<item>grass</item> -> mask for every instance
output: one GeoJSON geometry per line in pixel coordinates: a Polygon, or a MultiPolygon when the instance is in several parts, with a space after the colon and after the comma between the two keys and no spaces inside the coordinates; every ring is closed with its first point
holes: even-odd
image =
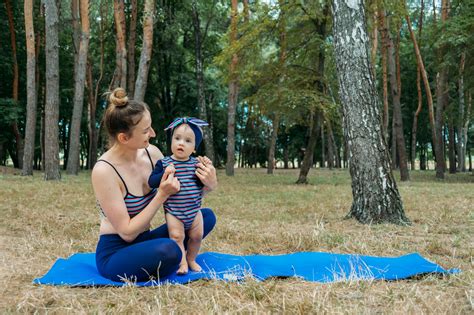
{"type": "MultiPolygon", "coordinates": [[[[1,313],[188,313],[452,313],[472,313],[474,309],[473,235],[474,209],[474,177],[470,174],[448,175],[444,182],[434,180],[434,172],[411,172],[412,181],[405,183],[398,182],[407,215],[414,223],[409,227],[382,224],[369,226],[343,219],[351,204],[350,178],[347,171],[311,170],[309,185],[294,185],[298,174],[298,170],[277,170],[273,176],[268,176],[263,169],[238,169],[234,178],[227,177],[219,170],[220,188],[205,199],[204,205],[213,208],[218,216],[218,226],[204,242],[202,251],[216,251],[234,254],[278,254],[299,251],[320,251],[369,255],[392,256],[417,252],[446,268],[460,268],[463,272],[457,275],[443,276],[430,275],[403,281],[348,281],[325,284],[307,282],[296,279],[271,279],[264,282],[258,282],[250,278],[241,283],[228,283],[220,281],[198,281],[185,285],[169,285],[153,288],[75,288],[32,285],[32,279],[44,274],[58,257],[67,257],[73,253],[94,251],[98,235],[99,218],[90,184],[90,173],[84,172],[77,176],[63,176],[62,182],[44,182],[39,172],[32,178],[19,177],[14,170],[3,168],[0,173],[0,210],[2,217],[0,228],[0,307],[1,313]]],[[[158,214],[154,226],[163,222],[163,218],[158,214]]]]}

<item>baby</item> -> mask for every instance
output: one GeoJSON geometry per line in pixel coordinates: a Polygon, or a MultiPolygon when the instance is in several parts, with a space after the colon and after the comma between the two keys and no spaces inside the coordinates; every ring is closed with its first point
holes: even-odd
{"type": "Polygon", "coordinates": [[[203,221],[200,209],[204,186],[195,173],[197,163],[208,164],[212,163],[209,158],[205,157],[192,158],[191,154],[196,151],[202,140],[202,133],[201,126],[207,126],[207,122],[191,117],[176,118],[166,129],[171,137],[171,147],[172,155],[165,157],[157,162],[148,182],[150,187],[157,188],[159,185],[165,169],[169,166],[175,169],[175,177],[180,181],[180,191],[174,195],[170,196],[164,204],[165,215],[170,238],[176,241],[181,249],[183,255],[177,274],[186,274],[189,268],[194,271],[198,272],[202,270],[201,266],[195,261],[199,251],[203,234],[203,221]],[[187,253],[184,244],[185,236],[188,236],[187,249],[187,253]]]}

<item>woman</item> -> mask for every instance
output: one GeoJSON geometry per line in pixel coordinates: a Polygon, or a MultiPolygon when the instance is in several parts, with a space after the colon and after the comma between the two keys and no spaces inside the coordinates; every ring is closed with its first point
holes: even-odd
{"type": "MultiPolygon", "coordinates": [[[[98,270],[104,277],[117,281],[125,279],[136,281],[146,281],[152,278],[167,276],[177,270],[182,257],[180,248],[174,241],[169,239],[167,227],[163,225],[154,230],[150,230],[151,221],[163,203],[170,196],[179,191],[180,187],[179,181],[174,177],[174,168],[166,168],[158,190],[148,187],[148,178],[156,162],[163,157],[159,149],[149,143],[149,139],[156,135],[151,125],[151,118],[148,106],[142,102],[128,100],[125,91],[121,88],[117,88],[109,95],[109,104],[104,117],[104,125],[109,137],[110,149],[103,154],[94,167],[91,178],[94,191],[101,214],[100,235],[96,251],[96,262],[98,270]]],[[[198,163],[196,174],[208,190],[213,190],[218,185],[214,166],[198,163]]],[[[209,208],[202,208],[204,227],[204,237],[213,229],[216,219],[214,213],[209,208]]]]}

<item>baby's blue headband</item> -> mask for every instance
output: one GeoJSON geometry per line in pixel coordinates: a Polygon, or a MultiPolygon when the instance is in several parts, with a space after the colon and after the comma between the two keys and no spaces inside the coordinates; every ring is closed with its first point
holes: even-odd
{"type": "Polygon", "coordinates": [[[168,132],[169,132],[170,137],[172,135],[175,128],[182,124],[186,124],[190,126],[195,135],[195,149],[197,150],[202,140],[203,134],[202,136],[202,131],[200,127],[204,126],[208,126],[208,123],[202,120],[192,117],[179,117],[181,118],[176,118],[171,124],[167,126],[164,130],[168,132]]]}

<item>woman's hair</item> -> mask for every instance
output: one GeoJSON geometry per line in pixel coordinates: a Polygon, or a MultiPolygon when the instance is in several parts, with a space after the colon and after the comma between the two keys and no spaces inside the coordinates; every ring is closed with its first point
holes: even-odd
{"type": "Polygon", "coordinates": [[[130,136],[134,128],[141,120],[145,111],[149,111],[149,107],[146,103],[129,99],[124,89],[119,87],[115,89],[111,92],[107,93],[108,105],[103,118],[103,123],[109,137],[109,145],[111,145],[115,142],[116,136],[120,133],[124,133],[130,136]]]}

